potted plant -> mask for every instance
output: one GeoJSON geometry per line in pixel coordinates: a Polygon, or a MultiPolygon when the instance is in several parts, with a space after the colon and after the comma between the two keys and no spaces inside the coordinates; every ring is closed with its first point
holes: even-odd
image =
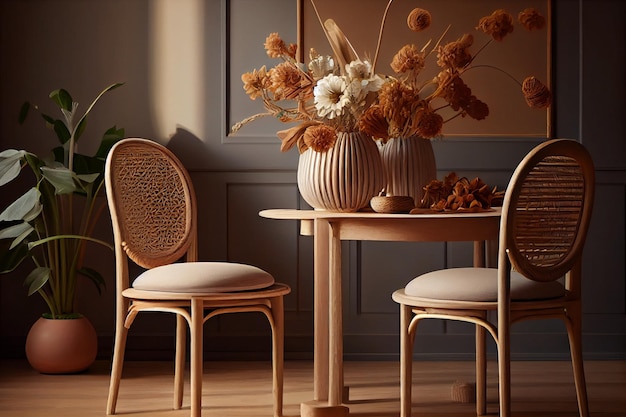
{"type": "MultiPolygon", "coordinates": [[[[124,137],[124,130],[114,126],[105,132],[95,156],[88,156],[77,153],[76,146],[85,131],[88,115],[101,96],[123,84],[115,83],[102,90],[81,117],[78,113],[78,105],[65,89],[52,91],[49,96],[59,108],[63,118],[57,118],[41,113],[46,123],[55,133],[60,143],[49,156],[41,157],[24,150],[8,149],[0,153],[0,187],[18,177],[23,168],[30,168],[36,183],[24,194],[7,207],[0,215],[0,273],[12,272],[25,260],[30,260],[35,268],[24,279],[28,295],[39,294],[50,309],[30,329],[26,342],[26,355],[31,365],[42,373],[66,373],[82,371],[94,362],[97,351],[97,336],[91,323],[76,310],[77,283],[80,276],[91,280],[100,293],[105,284],[103,277],[96,271],[83,265],[86,243],[93,242],[111,248],[109,243],[91,237],[92,231],[106,203],[97,199],[103,186],[105,158],[112,145],[124,137]],[[60,333],[68,328],[84,332],[78,336],[60,333]],[[69,363],[63,364],[63,355],[69,356],[69,363]],[[53,340],[58,338],[59,346],[53,340]]],[[[40,109],[25,102],[20,112],[20,125],[24,122],[31,108],[40,109]]]]}

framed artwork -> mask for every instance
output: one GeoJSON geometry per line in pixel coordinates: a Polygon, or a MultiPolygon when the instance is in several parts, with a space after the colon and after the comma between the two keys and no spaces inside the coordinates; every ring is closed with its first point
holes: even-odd
{"type": "MultiPolygon", "coordinates": [[[[406,44],[414,44],[420,49],[425,46],[427,51],[437,44],[443,45],[471,33],[474,39],[470,52],[475,55],[471,70],[464,72],[463,79],[474,95],[489,106],[489,116],[479,121],[466,117],[456,117],[444,125],[444,137],[522,137],[547,138],[551,136],[551,108],[537,109],[528,107],[521,90],[521,82],[528,76],[534,76],[550,88],[551,80],[551,9],[550,0],[444,0],[393,0],[297,0],[299,54],[304,63],[309,61],[309,52],[312,47],[320,54],[332,55],[332,50],[322,28],[322,21],[333,19],[350,42],[360,59],[374,60],[378,49],[375,69],[378,74],[395,75],[390,65],[395,54],[406,44]],[[514,17],[514,30],[499,42],[477,29],[480,19],[502,7],[514,17]],[[430,27],[420,32],[412,32],[407,25],[407,16],[415,6],[429,11],[432,19],[430,27]],[[518,13],[528,8],[534,8],[546,19],[543,29],[526,30],[517,20],[518,13]],[[383,24],[383,16],[388,5],[388,12],[383,24]]],[[[428,56],[426,65],[420,76],[427,80],[439,74],[436,49],[428,56]]]]}

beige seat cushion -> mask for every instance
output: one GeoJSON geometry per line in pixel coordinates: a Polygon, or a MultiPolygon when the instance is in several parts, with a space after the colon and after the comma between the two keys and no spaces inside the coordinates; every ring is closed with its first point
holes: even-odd
{"type": "MultiPolygon", "coordinates": [[[[494,268],[450,268],[427,273],[413,279],[405,288],[405,293],[410,296],[414,296],[422,298],[464,301],[497,301],[497,276],[498,270],[494,268]]],[[[538,300],[562,297],[565,293],[565,287],[559,282],[538,282],[528,279],[516,272],[511,272],[511,300],[538,300]]]]}
{"type": "Polygon", "coordinates": [[[177,292],[201,293],[208,292],[229,292],[261,289],[274,285],[274,278],[270,274],[259,268],[249,265],[224,262],[184,262],[166,265],[149,269],[137,277],[131,285],[136,289],[150,291],[177,292]]]}

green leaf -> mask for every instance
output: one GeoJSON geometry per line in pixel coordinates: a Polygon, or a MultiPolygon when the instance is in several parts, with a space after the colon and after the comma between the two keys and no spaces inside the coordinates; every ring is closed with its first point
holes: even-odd
{"type": "Polygon", "coordinates": [[[56,120],[52,117],[42,113],[41,115],[44,120],[45,120],[47,125],[53,126],[55,121],[56,120]]]}
{"type": "Polygon", "coordinates": [[[40,197],[40,193],[38,189],[33,187],[6,208],[0,215],[0,221],[15,221],[24,220],[28,221],[33,219],[38,215],[41,210],[40,197]]]}
{"type": "Polygon", "coordinates": [[[22,231],[12,242],[10,248],[9,246],[9,250],[11,250],[17,247],[24,242],[25,242],[28,237],[35,230],[29,223],[25,222],[21,224],[21,225],[25,226],[22,231]]]}
{"type": "Polygon", "coordinates": [[[83,174],[77,175],[77,177],[81,182],[88,183],[92,183],[96,181],[100,174],[98,173],[94,173],[90,174],[83,174]]]}
{"type": "Polygon", "coordinates": [[[53,147],[52,151],[54,158],[55,161],[63,165],[64,165],[65,161],[65,150],[63,146],[58,146],[54,148],[53,147]]]}
{"type": "Polygon", "coordinates": [[[78,125],[76,127],[74,131],[74,139],[75,143],[78,142],[79,138],[81,137],[87,126],[87,117],[82,117],[78,125]]]}
{"type": "Polygon", "coordinates": [[[104,160],[105,160],[111,148],[119,141],[125,137],[125,132],[124,128],[117,129],[115,125],[107,130],[103,136],[102,140],[98,149],[95,156],[104,160]]]}
{"type": "Polygon", "coordinates": [[[102,293],[102,289],[106,287],[106,282],[101,274],[97,271],[89,267],[85,267],[78,270],[77,272],[82,275],[89,279],[95,286],[100,296],[102,293]]]}
{"type": "Polygon", "coordinates": [[[75,181],[75,173],[67,168],[65,167],[42,167],[41,169],[43,177],[54,186],[56,194],[66,194],[73,193],[77,189],[75,181]]]}
{"type": "Polygon", "coordinates": [[[21,107],[20,110],[18,120],[18,121],[21,126],[24,122],[27,116],[31,106],[29,102],[24,102],[21,107]]]}
{"type": "Polygon", "coordinates": [[[21,171],[22,157],[24,157],[26,153],[25,151],[19,151],[11,149],[0,152],[0,186],[1,186],[11,181],[18,176],[21,171]]]}
{"type": "Polygon", "coordinates": [[[53,124],[53,128],[59,140],[62,144],[64,144],[70,140],[71,136],[71,134],[63,121],[56,119],[53,124]]]}
{"type": "Polygon", "coordinates": [[[78,174],[82,175],[87,174],[103,174],[104,172],[105,160],[80,154],[74,154],[74,171],[78,174]]]}
{"type": "Polygon", "coordinates": [[[24,241],[13,249],[9,249],[12,242],[6,239],[2,239],[0,242],[0,273],[7,273],[16,269],[24,259],[28,258],[30,253],[28,246],[24,241]]]}
{"type": "Polygon", "coordinates": [[[51,269],[47,267],[38,267],[31,271],[24,281],[24,285],[28,287],[28,294],[29,296],[35,293],[44,286],[49,279],[51,275],[51,269]]]}
{"type": "MultiPolygon", "coordinates": [[[[22,235],[26,232],[30,232],[34,230],[32,226],[27,222],[22,222],[10,226],[0,230],[0,239],[8,239],[15,238],[22,235]]],[[[15,242],[11,246],[10,250],[16,243],[15,242]]]]}
{"type": "Polygon", "coordinates": [[[64,89],[59,89],[52,91],[48,96],[59,105],[59,107],[68,111],[72,111],[72,103],[73,101],[71,95],[64,89]]]}

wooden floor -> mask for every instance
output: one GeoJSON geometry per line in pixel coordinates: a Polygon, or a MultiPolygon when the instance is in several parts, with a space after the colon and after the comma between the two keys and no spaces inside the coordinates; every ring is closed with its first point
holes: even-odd
{"type": "MultiPolygon", "coordinates": [[[[109,382],[109,363],[104,361],[97,362],[85,373],[74,375],[43,375],[33,371],[25,361],[0,361],[0,416],[13,417],[81,417],[104,416],[109,382]]],[[[202,417],[271,417],[271,371],[269,363],[257,362],[207,362],[205,366],[202,417]]],[[[569,362],[513,362],[512,367],[513,417],[573,417],[578,415],[572,374],[569,362]]],[[[118,414],[136,417],[176,417],[189,415],[189,398],[185,397],[184,410],[171,411],[173,381],[171,364],[166,362],[127,362],[125,366],[118,403],[118,414]]],[[[351,416],[397,417],[399,413],[398,363],[394,362],[345,362],[345,382],[350,388],[350,399],[347,404],[351,416]]],[[[415,362],[413,415],[425,417],[469,417],[475,415],[474,404],[454,403],[449,395],[454,381],[471,381],[473,377],[473,362],[415,362]]],[[[626,417],[626,362],[587,361],[585,365],[591,413],[592,417],[626,417]]],[[[288,361],[285,365],[284,416],[299,416],[300,402],[312,400],[312,363],[304,361],[288,361]]],[[[489,415],[497,416],[497,388],[495,364],[489,364],[489,415]]]]}

